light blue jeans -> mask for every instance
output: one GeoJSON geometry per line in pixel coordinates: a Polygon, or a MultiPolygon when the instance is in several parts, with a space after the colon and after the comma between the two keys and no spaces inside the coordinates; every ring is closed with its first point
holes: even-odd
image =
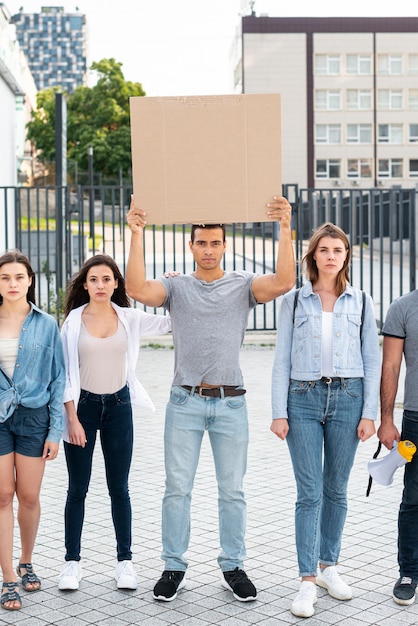
{"type": "Polygon", "coordinates": [[[361,418],[363,402],[363,379],[351,378],[337,382],[327,383],[318,381],[310,382],[290,380],[288,402],[289,431],[287,438],[297,486],[297,496],[295,516],[295,529],[299,576],[316,576],[318,563],[335,566],[338,562],[342,537],[347,511],[347,486],[358,444],[357,427],[361,418]]]}
{"type": "Polygon", "coordinates": [[[166,570],[186,571],[188,563],[184,556],[188,548],[190,537],[190,517],[191,495],[198,463],[203,435],[208,430],[215,465],[218,488],[218,507],[221,552],[217,561],[223,571],[230,571],[237,567],[242,568],[246,553],[245,547],[246,505],[243,490],[243,480],[247,465],[248,435],[248,422],[245,395],[233,397],[217,398],[201,397],[197,394],[192,394],[179,386],[173,386],[167,406],[164,437],[165,455],[166,485],[162,508],[162,558],[166,563],[166,570]]]}

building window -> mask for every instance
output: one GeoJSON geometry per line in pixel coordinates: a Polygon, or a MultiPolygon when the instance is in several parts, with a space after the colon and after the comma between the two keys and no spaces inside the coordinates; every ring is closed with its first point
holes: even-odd
{"type": "Polygon", "coordinates": [[[352,74],[371,75],[371,55],[367,54],[362,55],[360,54],[348,54],[346,58],[346,70],[348,74],[352,74]]]}
{"type": "Polygon", "coordinates": [[[372,124],[347,124],[347,143],[365,143],[370,144],[372,141],[372,124]]]}
{"type": "Polygon", "coordinates": [[[408,57],[408,73],[411,75],[418,75],[418,54],[409,54],[408,57]]]}
{"type": "Polygon", "coordinates": [[[315,73],[323,75],[333,75],[340,74],[340,55],[336,55],[316,54],[315,57],[315,73]]]}
{"type": "Polygon", "coordinates": [[[378,124],[378,143],[403,144],[403,129],[402,124],[378,124]]]}
{"type": "Polygon", "coordinates": [[[329,124],[331,125],[323,124],[316,124],[316,143],[338,144],[341,143],[341,124],[329,124]]]}
{"type": "Polygon", "coordinates": [[[412,177],[418,177],[418,159],[410,159],[409,162],[409,176],[412,177]]]}
{"type": "Polygon", "coordinates": [[[409,142],[413,143],[418,142],[418,123],[414,123],[409,125],[409,142]]]}
{"type": "Polygon", "coordinates": [[[316,108],[323,110],[339,110],[341,107],[341,98],[339,90],[316,90],[315,95],[315,100],[316,108]]]}
{"type": "Polygon", "coordinates": [[[402,55],[398,54],[379,54],[377,62],[377,70],[378,74],[383,75],[398,75],[402,74],[402,55]]]}
{"type": "Polygon", "coordinates": [[[410,89],[408,92],[408,101],[409,109],[413,110],[417,110],[418,108],[418,89],[410,89]]]}
{"type": "Polygon", "coordinates": [[[371,90],[367,90],[347,89],[347,108],[352,110],[356,109],[359,110],[370,109],[372,105],[372,95],[371,90]]]}
{"type": "Polygon", "coordinates": [[[378,92],[378,108],[381,110],[387,110],[402,109],[403,103],[402,94],[402,90],[397,90],[379,89],[378,92]]]}
{"type": "Polygon", "coordinates": [[[340,178],[340,160],[334,159],[318,159],[316,162],[316,177],[323,179],[329,179],[340,178]]]}
{"type": "Polygon", "coordinates": [[[379,178],[402,178],[403,174],[403,168],[402,159],[398,158],[391,159],[379,159],[378,164],[378,174],[379,178]]]}
{"type": "Polygon", "coordinates": [[[372,164],[371,159],[348,159],[347,164],[347,178],[370,178],[372,175],[372,164]]]}

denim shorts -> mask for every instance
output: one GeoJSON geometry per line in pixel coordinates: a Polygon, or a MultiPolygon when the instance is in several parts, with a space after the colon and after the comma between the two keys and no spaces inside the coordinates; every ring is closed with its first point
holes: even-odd
{"type": "Polygon", "coordinates": [[[49,413],[47,405],[36,409],[27,408],[19,405],[11,416],[4,422],[0,423],[0,457],[13,452],[30,457],[42,457],[44,445],[49,429],[49,413]]]}

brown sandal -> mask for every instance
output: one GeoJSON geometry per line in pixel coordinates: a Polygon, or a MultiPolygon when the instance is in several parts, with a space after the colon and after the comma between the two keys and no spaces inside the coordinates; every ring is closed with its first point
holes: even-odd
{"type": "Polygon", "coordinates": [[[22,588],[28,592],[32,592],[39,591],[41,587],[41,581],[39,577],[33,572],[33,567],[32,563],[20,563],[16,568],[16,572],[18,576],[22,578],[22,588]],[[22,575],[21,568],[26,569],[26,573],[22,575]],[[38,583],[38,586],[34,588],[27,585],[33,585],[38,583]]]}
{"type": "Polygon", "coordinates": [[[19,610],[22,608],[22,603],[21,598],[19,593],[15,590],[18,585],[17,582],[2,582],[2,589],[7,589],[7,592],[1,593],[1,607],[5,609],[10,611],[19,610]],[[9,602],[19,602],[20,606],[5,606],[9,602]]]}

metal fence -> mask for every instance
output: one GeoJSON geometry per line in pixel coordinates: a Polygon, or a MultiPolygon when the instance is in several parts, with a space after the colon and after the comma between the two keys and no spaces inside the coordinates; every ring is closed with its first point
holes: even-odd
{"type": "MultiPolygon", "coordinates": [[[[129,250],[129,232],[125,219],[132,191],[130,186],[80,186],[74,187],[0,187],[0,224],[3,228],[0,238],[1,249],[17,247],[29,257],[37,274],[37,301],[43,308],[61,319],[67,282],[88,256],[98,253],[111,254],[124,274],[129,250]]],[[[351,266],[351,283],[371,294],[374,300],[377,325],[381,327],[389,304],[396,297],[416,288],[416,189],[300,189],[295,185],[286,185],[282,191],[293,207],[293,233],[298,270],[298,285],[304,281],[300,263],[308,240],[314,228],[328,220],[342,227],[349,236],[353,247],[351,266]]],[[[261,273],[274,271],[278,242],[277,223],[227,224],[227,251],[224,258],[224,267],[227,271],[243,269],[261,273]]],[[[148,277],[158,277],[170,269],[185,273],[193,270],[193,260],[188,246],[190,225],[177,226],[147,227],[144,242],[148,277]]],[[[249,321],[248,330],[275,330],[278,301],[256,307],[249,321]]]]}

